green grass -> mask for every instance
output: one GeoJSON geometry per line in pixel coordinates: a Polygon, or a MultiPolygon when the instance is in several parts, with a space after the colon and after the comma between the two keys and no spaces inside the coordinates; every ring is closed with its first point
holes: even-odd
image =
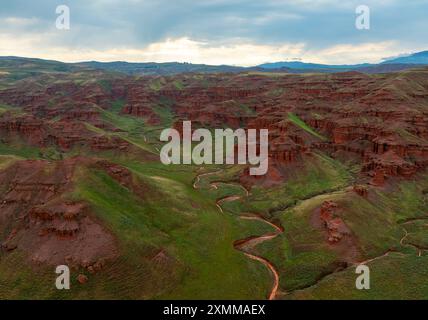
{"type": "Polygon", "coordinates": [[[112,102],[112,104],[111,109],[114,113],[119,114],[122,110],[126,102],[126,101],[122,99],[119,99],[112,102]]]}
{"type": "Polygon", "coordinates": [[[357,290],[355,284],[357,276],[354,267],[349,268],[344,271],[327,277],[316,285],[306,290],[296,292],[284,298],[291,299],[365,299],[369,300],[378,299],[421,299],[425,300],[428,295],[428,283],[425,281],[428,276],[428,270],[426,266],[428,262],[428,255],[421,257],[414,255],[405,255],[391,254],[391,255],[369,263],[370,271],[370,290],[357,290]]]}
{"type": "Polygon", "coordinates": [[[123,131],[119,133],[109,133],[101,129],[95,127],[87,123],[86,125],[88,129],[99,134],[112,135],[116,135],[137,147],[148,152],[154,152],[154,147],[148,143],[148,138],[154,139],[156,133],[152,131],[152,127],[147,126],[144,119],[134,117],[126,115],[119,114],[124,102],[119,100],[113,103],[112,107],[112,111],[110,111],[99,108],[103,121],[104,121],[123,131]]]}
{"type": "MultiPolygon", "coordinates": [[[[158,142],[160,131],[167,127],[171,127],[173,122],[173,115],[170,106],[171,102],[167,99],[163,99],[161,98],[158,105],[152,107],[154,112],[159,115],[162,123],[158,126],[147,125],[145,119],[122,114],[120,112],[123,108],[125,101],[123,100],[117,100],[113,102],[110,110],[105,110],[99,107],[97,108],[101,114],[102,120],[123,131],[120,133],[113,133],[135,146],[151,153],[156,153],[155,148],[159,144],[158,142]]],[[[101,131],[90,126],[91,130],[98,133],[102,133],[101,131]]]]}
{"type": "Polygon", "coordinates": [[[397,134],[402,138],[408,143],[413,144],[420,144],[425,145],[427,144],[426,140],[423,139],[411,133],[404,129],[400,128],[398,129],[396,129],[397,134]]]}
{"type": "Polygon", "coordinates": [[[157,91],[161,90],[166,83],[166,82],[165,78],[161,77],[160,77],[153,79],[149,84],[149,88],[155,91],[157,91]]]}
{"type": "Polygon", "coordinates": [[[238,113],[245,115],[251,115],[255,116],[256,114],[256,112],[246,104],[242,103],[238,103],[238,105],[240,112],[238,113]]]}
{"type": "Polygon", "coordinates": [[[112,89],[112,85],[110,81],[103,79],[98,81],[99,85],[103,88],[103,90],[109,93],[110,93],[112,89]]]}
{"type": "Polygon", "coordinates": [[[184,88],[184,87],[183,83],[179,80],[175,80],[173,83],[176,89],[181,90],[185,89],[184,88]]]}
{"type": "Polygon", "coordinates": [[[253,188],[251,197],[249,198],[250,206],[248,210],[267,213],[272,210],[278,210],[295,204],[297,201],[308,198],[318,194],[340,189],[349,184],[352,175],[348,171],[349,169],[339,162],[319,153],[315,153],[313,158],[306,158],[298,172],[294,171],[290,172],[284,184],[279,186],[267,189],[259,187],[253,188]]]}
{"type": "Polygon", "coordinates": [[[267,95],[271,97],[278,97],[282,95],[285,91],[285,89],[283,88],[277,88],[273,89],[267,92],[267,95]]]}
{"type": "Polygon", "coordinates": [[[403,226],[409,234],[408,235],[405,239],[404,242],[405,243],[411,244],[423,249],[428,249],[428,211],[427,213],[427,220],[423,220],[415,221],[411,223],[404,225],[403,226]]]}
{"type": "MultiPolygon", "coordinates": [[[[135,162],[129,165],[135,177],[135,182],[144,189],[143,198],[138,198],[129,190],[120,185],[102,171],[83,170],[76,181],[76,190],[72,197],[76,199],[83,199],[91,204],[100,219],[119,237],[124,258],[124,269],[129,270],[141,263],[146,264],[147,253],[162,248],[166,250],[174,262],[168,277],[163,270],[156,270],[155,266],[146,265],[154,281],[140,283],[141,288],[135,292],[129,292],[125,296],[134,295],[138,292],[145,292],[146,288],[158,288],[151,293],[150,297],[165,298],[201,298],[212,299],[227,298],[231,299],[262,298],[267,294],[270,283],[270,274],[260,263],[249,261],[245,256],[233,249],[232,243],[237,239],[245,237],[245,224],[232,216],[220,214],[211,199],[207,202],[203,192],[193,189],[189,183],[191,175],[185,173],[188,167],[173,169],[169,171],[154,163],[148,166],[135,162]],[[174,202],[166,200],[174,197],[174,202]]],[[[132,288],[134,279],[131,275],[130,279],[122,279],[122,287],[132,288]]]]}
{"type": "MultiPolygon", "coordinates": [[[[315,194],[324,193],[329,193],[334,190],[343,188],[350,183],[351,176],[346,166],[322,154],[314,154],[314,156],[305,160],[304,165],[295,176],[289,177],[283,185],[271,188],[252,187],[251,194],[247,199],[242,188],[234,186],[233,182],[240,173],[236,166],[227,169],[215,175],[208,176],[199,184],[205,189],[210,188],[210,181],[229,181],[233,184],[219,184],[219,189],[210,192],[215,199],[230,195],[238,194],[242,196],[241,200],[225,203],[222,206],[226,214],[231,214],[237,217],[243,212],[256,212],[261,213],[277,222],[281,223],[285,228],[285,232],[274,239],[261,243],[254,249],[255,253],[272,261],[281,275],[280,286],[285,290],[299,288],[314,282],[324,273],[330,272],[336,268],[338,262],[337,255],[326,247],[323,236],[320,231],[307,224],[313,209],[322,203],[322,198],[312,198],[315,194]],[[280,211],[272,217],[269,213],[272,209],[280,210],[279,208],[299,204],[299,199],[309,198],[312,200],[303,201],[301,205],[309,209],[290,209],[284,213],[280,211]]],[[[246,236],[255,235],[260,235],[272,232],[270,227],[259,222],[252,223],[262,229],[249,231],[246,236]]]]}
{"type": "Polygon", "coordinates": [[[165,105],[157,105],[152,108],[155,113],[159,116],[161,121],[161,125],[163,128],[167,128],[172,126],[173,122],[174,116],[169,106],[165,105]]]}
{"type": "Polygon", "coordinates": [[[418,250],[399,243],[405,233],[404,227],[409,233],[404,242],[424,246],[426,242],[426,222],[422,221],[403,225],[401,222],[409,218],[426,217],[428,206],[424,199],[423,190],[428,187],[427,175],[421,175],[412,182],[401,182],[395,190],[378,191],[369,199],[363,198],[351,191],[327,194],[308,199],[278,215],[286,232],[272,242],[267,242],[258,248],[258,252],[274,262],[281,274],[281,287],[286,291],[293,292],[288,298],[305,298],[326,299],[330,298],[353,299],[364,299],[421,297],[426,290],[419,285],[416,291],[423,290],[414,294],[407,292],[394,292],[394,288],[399,287],[404,276],[411,283],[422,280],[425,274],[417,257],[418,250]],[[355,268],[350,267],[344,272],[334,273],[335,269],[342,259],[335,251],[326,246],[325,236],[310,222],[314,212],[325,200],[334,200],[340,209],[336,213],[343,220],[357,240],[358,256],[360,261],[381,256],[389,250],[401,251],[405,258],[399,258],[396,262],[403,261],[403,268],[414,269],[412,272],[402,271],[398,265],[390,266],[385,262],[392,258],[383,258],[369,264],[380,266],[376,275],[377,289],[366,293],[352,290],[350,280],[355,289],[355,268]],[[309,287],[301,291],[293,291],[297,289],[309,287]]]}
{"type": "Polygon", "coordinates": [[[1,105],[0,106],[0,115],[8,111],[9,109],[7,106],[1,105]]]}
{"type": "Polygon", "coordinates": [[[8,112],[9,112],[13,115],[19,115],[24,114],[24,113],[20,107],[16,107],[4,104],[0,104],[0,117],[3,113],[8,112]]]}
{"type": "MultiPolygon", "coordinates": [[[[73,177],[73,186],[63,198],[88,203],[90,215],[115,236],[119,257],[98,274],[93,275],[82,269],[72,271],[72,290],[68,292],[55,290],[54,283],[56,275],[52,266],[32,266],[19,248],[11,253],[0,252],[0,298],[37,299],[249,299],[265,299],[272,285],[272,275],[261,263],[249,259],[232,246],[236,240],[272,232],[272,227],[259,221],[244,220],[239,217],[245,212],[258,213],[284,227],[284,232],[274,239],[260,243],[251,251],[271,261],[280,274],[280,290],[293,292],[287,298],[415,298],[426,297],[428,293],[425,283],[427,254],[417,258],[417,250],[405,244],[428,247],[426,220],[408,222],[412,219],[426,217],[428,213],[428,173],[386,188],[372,190],[369,198],[363,198],[347,188],[354,183],[358,168],[333,159],[322,153],[312,152],[294,167],[290,164],[281,168],[285,175],[285,182],[271,187],[253,186],[248,197],[239,182],[243,166],[207,166],[203,168],[190,165],[164,166],[155,157],[160,130],[171,126],[175,119],[172,100],[166,97],[159,97],[152,107],[162,122],[156,126],[148,125],[146,119],[120,114],[127,101],[115,99],[107,110],[100,108],[101,120],[123,131],[111,131],[85,123],[87,129],[99,135],[120,137],[133,145],[132,152],[124,153],[113,151],[94,152],[88,149],[76,147],[70,152],[62,153],[54,147],[43,148],[31,147],[18,139],[0,144],[0,170],[5,169],[20,159],[45,159],[55,164],[64,157],[80,155],[108,160],[128,168],[132,175],[132,185],[122,185],[103,170],[86,163],[79,166],[73,177]],[[355,274],[352,266],[341,272],[334,272],[345,260],[339,251],[327,244],[323,230],[313,224],[313,216],[325,200],[333,200],[340,206],[337,214],[349,228],[356,241],[357,255],[361,260],[376,257],[391,249],[401,252],[369,263],[373,271],[372,291],[364,292],[354,290],[355,274]],[[192,188],[195,175],[211,171],[224,169],[216,174],[201,179],[198,190],[192,188]],[[238,194],[241,199],[222,203],[222,213],[215,204],[217,199],[238,194]],[[82,286],[75,280],[79,273],[88,274],[89,282],[82,286]],[[162,251],[166,258],[159,263],[152,258],[162,251]],[[211,182],[217,182],[218,189],[211,188],[211,182]],[[407,231],[403,246],[399,243],[407,231]]],[[[162,77],[152,78],[148,85],[150,89],[158,92],[164,88],[184,90],[184,82],[162,77]]],[[[258,101],[245,102],[229,100],[231,113],[253,115],[251,106],[258,101]]],[[[286,120],[319,139],[326,139],[293,113],[289,113],[286,120]]],[[[107,80],[88,81],[84,78],[72,80],[82,85],[97,83],[106,91],[111,91],[111,82],[107,80]]],[[[405,129],[395,132],[408,142],[419,143],[418,138],[405,129]]],[[[191,75],[201,86],[209,86],[209,76],[191,75]]],[[[283,94],[285,90],[278,88],[265,93],[274,99],[283,94]]],[[[0,104],[0,114],[10,110],[21,110],[0,104]]],[[[371,123],[372,118],[360,118],[361,123],[371,123]]],[[[314,113],[314,118],[321,119],[323,115],[314,113]]],[[[288,76],[275,74],[263,74],[267,76],[288,76]]],[[[10,76],[20,78],[18,73],[10,76]]]]}
{"type": "Polygon", "coordinates": [[[12,155],[28,159],[38,159],[42,158],[42,152],[40,148],[29,146],[19,141],[14,141],[16,142],[4,144],[6,143],[0,143],[0,155],[12,155]]]}
{"type": "Polygon", "coordinates": [[[3,170],[15,162],[19,160],[22,160],[22,158],[16,156],[6,155],[0,155],[0,170],[3,170]]]}
{"type": "Polygon", "coordinates": [[[108,135],[108,133],[102,129],[94,126],[88,123],[85,123],[85,127],[90,131],[91,131],[100,135],[108,135]]]}
{"type": "Polygon", "coordinates": [[[288,115],[288,119],[297,126],[314,136],[322,140],[326,140],[326,138],[315,131],[314,129],[309,126],[301,119],[299,117],[293,113],[289,112],[288,115]]]}

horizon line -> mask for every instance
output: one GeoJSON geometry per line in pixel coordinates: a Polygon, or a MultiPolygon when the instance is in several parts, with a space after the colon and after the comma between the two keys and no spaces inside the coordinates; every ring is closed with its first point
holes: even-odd
{"type": "MultiPolygon", "coordinates": [[[[72,62],[68,62],[57,59],[49,59],[37,57],[25,56],[6,55],[4,56],[0,56],[0,58],[11,58],[32,59],[48,61],[61,63],[66,64],[78,64],[94,62],[99,63],[117,63],[140,64],[166,64],[175,63],[179,64],[200,65],[217,67],[224,66],[240,68],[251,68],[258,67],[265,64],[286,63],[293,63],[312,64],[326,66],[347,66],[370,65],[375,65],[384,63],[391,59],[394,59],[398,57],[390,57],[382,59],[382,61],[375,63],[364,62],[352,64],[330,64],[311,62],[299,60],[285,60],[265,62],[260,64],[250,66],[246,66],[230,64],[216,64],[196,63],[181,61],[165,61],[161,62],[151,61],[140,61],[140,62],[121,60],[110,60],[112,61],[94,60],[92,59],[72,62]]],[[[410,56],[417,53],[424,52],[428,52],[428,50],[424,50],[406,54],[405,56],[410,56]]]]}

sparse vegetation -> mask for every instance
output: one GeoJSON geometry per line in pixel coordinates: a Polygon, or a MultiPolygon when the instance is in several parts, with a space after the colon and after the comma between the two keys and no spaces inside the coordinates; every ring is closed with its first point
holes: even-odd
{"type": "Polygon", "coordinates": [[[310,127],[302,120],[296,115],[295,114],[290,112],[289,114],[288,112],[288,119],[294,123],[296,125],[314,136],[317,137],[322,140],[326,140],[326,138],[321,135],[315,131],[315,130],[310,127]]]}

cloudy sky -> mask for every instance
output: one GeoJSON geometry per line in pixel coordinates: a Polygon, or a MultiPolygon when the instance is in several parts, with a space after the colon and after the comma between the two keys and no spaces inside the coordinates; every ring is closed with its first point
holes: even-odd
{"type": "Polygon", "coordinates": [[[0,0],[0,56],[10,55],[42,58],[73,62],[90,60],[107,61],[157,62],[174,61],[211,64],[254,65],[266,62],[290,60],[336,64],[368,62],[379,62],[384,58],[406,53],[428,50],[428,0],[217,0],[40,0],[36,1],[22,0],[0,0]],[[66,4],[70,9],[71,30],[58,30],[55,25],[57,17],[56,6],[66,4]],[[356,9],[360,5],[367,5],[370,9],[370,30],[359,30],[355,27],[356,9]]]}

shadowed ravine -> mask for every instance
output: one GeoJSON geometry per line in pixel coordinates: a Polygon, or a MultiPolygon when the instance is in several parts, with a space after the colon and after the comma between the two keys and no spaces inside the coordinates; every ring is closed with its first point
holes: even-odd
{"type": "MultiPolygon", "coordinates": [[[[273,274],[273,285],[268,297],[269,301],[275,299],[278,291],[279,283],[279,275],[273,264],[265,258],[249,253],[248,250],[265,241],[271,240],[275,238],[285,230],[282,227],[274,224],[271,222],[256,214],[245,213],[240,216],[241,219],[250,220],[256,220],[267,224],[274,228],[274,232],[258,236],[252,236],[244,239],[236,240],[233,245],[235,249],[241,252],[246,256],[251,259],[259,262],[266,266],[266,268],[273,274]]],[[[237,201],[243,197],[239,195],[233,195],[225,197],[216,200],[216,205],[221,213],[224,213],[222,206],[223,203],[237,201]]],[[[198,184],[200,182],[200,178],[204,176],[215,175],[223,170],[201,174],[196,177],[193,186],[195,189],[199,189],[198,184]]],[[[210,183],[210,186],[214,189],[218,188],[217,183],[228,184],[223,182],[210,183]]],[[[250,192],[240,185],[246,192],[246,196],[248,196],[250,192]]]]}

